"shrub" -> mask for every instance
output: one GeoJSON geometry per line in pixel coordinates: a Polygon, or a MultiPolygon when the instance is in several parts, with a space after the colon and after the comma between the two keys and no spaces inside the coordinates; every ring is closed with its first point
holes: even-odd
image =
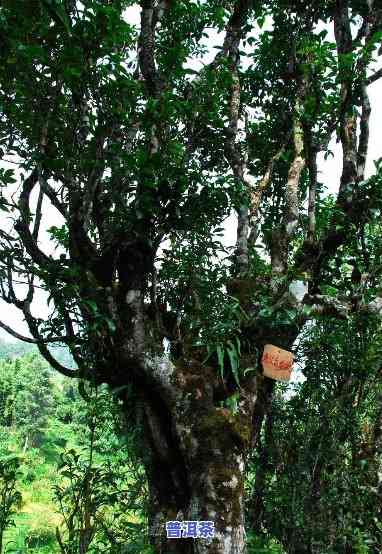
{"type": "Polygon", "coordinates": [[[56,539],[55,538],[55,533],[53,529],[46,527],[39,527],[34,529],[30,529],[25,537],[24,543],[27,548],[33,549],[54,544],[56,539]]]}

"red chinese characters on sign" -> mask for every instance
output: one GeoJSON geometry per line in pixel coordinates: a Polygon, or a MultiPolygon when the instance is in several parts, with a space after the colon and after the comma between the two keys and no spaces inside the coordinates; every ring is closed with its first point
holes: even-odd
{"type": "Polygon", "coordinates": [[[264,375],[276,380],[287,381],[290,379],[294,360],[294,355],[290,352],[268,343],[264,348],[264,352],[262,358],[263,371],[264,375]]]}
{"type": "Polygon", "coordinates": [[[275,369],[284,370],[288,370],[292,368],[293,363],[291,360],[287,359],[281,359],[279,356],[266,352],[263,357],[262,361],[271,364],[275,369]]]}

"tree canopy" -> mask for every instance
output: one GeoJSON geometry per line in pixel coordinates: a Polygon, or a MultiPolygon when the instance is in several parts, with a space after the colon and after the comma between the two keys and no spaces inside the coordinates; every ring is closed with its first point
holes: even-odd
{"type": "Polygon", "coordinates": [[[260,6],[251,2],[142,2],[140,29],[128,22],[129,2],[33,2],[26,7],[20,2],[4,2],[1,11],[1,143],[3,158],[14,160],[19,169],[16,177],[22,184],[19,194],[10,196],[4,190],[15,182],[13,169],[2,169],[2,210],[9,211],[14,223],[13,232],[2,231],[2,297],[22,310],[34,337],[46,354],[45,343],[60,340],[72,346],[80,368],[94,366],[94,348],[109,350],[125,323],[126,293],[142,289],[151,308],[148,318],[161,322],[159,332],[173,340],[174,313],[190,331],[188,314],[193,321],[193,335],[205,335],[209,314],[216,322],[225,317],[224,286],[231,277],[246,275],[256,278],[255,292],[264,292],[269,304],[250,316],[259,323],[276,309],[281,319],[302,319],[285,295],[291,280],[300,279],[309,283],[306,311],[313,305],[324,311],[380,310],[380,300],[374,301],[379,268],[380,247],[378,237],[381,194],[380,172],[365,181],[370,109],[366,87],[380,76],[369,71],[381,41],[380,7],[362,2],[313,2],[308,10],[299,3],[268,2],[260,6]],[[344,153],[343,171],[337,197],[327,193],[326,184],[317,181],[317,153],[327,153],[331,134],[336,132],[344,153]],[[222,263],[219,227],[233,208],[239,213],[237,249],[222,263]],[[31,316],[30,307],[36,282],[48,291],[53,313],[47,322],[31,316]],[[56,210],[57,225],[50,226],[47,232],[58,248],[56,254],[44,252],[39,234],[46,211],[56,210]],[[223,36],[212,61],[197,69],[207,50],[211,28],[223,36]],[[30,285],[26,298],[18,299],[12,277],[30,285]],[[348,301],[337,305],[340,296],[348,301]]]}
{"type": "MultiPolygon", "coordinates": [[[[380,219],[382,196],[382,164],[376,161],[374,175],[365,177],[371,111],[368,90],[382,75],[377,63],[381,51],[382,8],[378,0],[266,1],[141,0],[140,4],[121,0],[36,0],[29,2],[3,0],[0,10],[0,151],[7,164],[0,169],[0,208],[11,221],[0,232],[0,287],[2,299],[22,311],[32,338],[23,337],[4,322],[0,325],[14,336],[34,342],[50,364],[64,375],[109,384],[125,402],[137,401],[137,418],[145,422],[152,460],[145,467],[158,488],[153,496],[158,500],[166,487],[156,474],[163,463],[166,470],[182,455],[187,464],[167,474],[176,514],[193,496],[203,497],[201,482],[214,483],[205,509],[211,513],[224,451],[240,482],[244,452],[257,442],[274,383],[263,377],[260,361],[266,343],[291,351],[303,329],[315,322],[380,317],[382,308],[380,219]],[[336,185],[321,182],[316,163],[320,155],[330,156],[330,141],[335,136],[344,155],[341,177],[336,185]],[[56,343],[68,345],[77,367],[72,369],[59,362],[47,345],[56,343]],[[47,292],[51,313],[45,320],[32,311],[38,286],[47,292]],[[234,212],[237,218],[236,244],[230,249],[223,244],[224,221],[234,212]],[[220,452],[203,473],[197,470],[199,456],[220,452]],[[130,23],[133,8],[140,11],[140,25],[130,23]],[[223,403],[235,399],[237,409],[233,415],[223,403]],[[185,472],[192,466],[196,474],[185,482],[185,472]],[[188,441],[186,428],[195,438],[188,441]],[[127,395],[132,386],[137,396],[127,395]]],[[[217,525],[220,553],[226,532],[234,544],[242,539],[242,521],[235,497],[224,493],[231,519],[217,525]]]]}

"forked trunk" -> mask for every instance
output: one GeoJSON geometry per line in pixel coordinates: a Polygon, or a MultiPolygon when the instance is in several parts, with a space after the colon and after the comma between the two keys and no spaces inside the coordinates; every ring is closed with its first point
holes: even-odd
{"type": "Polygon", "coordinates": [[[206,451],[201,452],[199,460],[188,461],[189,471],[183,472],[185,493],[179,490],[177,469],[161,468],[157,473],[158,483],[150,483],[151,508],[150,535],[157,554],[163,554],[173,552],[181,554],[246,554],[244,523],[243,498],[243,464],[241,456],[237,454],[224,456],[221,452],[211,450],[208,455],[206,451]],[[166,522],[180,522],[181,526],[175,523],[171,524],[173,528],[166,534],[166,522]],[[212,522],[203,525],[199,522],[212,522]],[[166,537],[168,534],[174,538],[166,537]]]}
{"type": "Polygon", "coordinates": [[[246,554],[246,545],[244,523],[244,463],[245,451],[248,440],[248,428],[228,410],[211,406],[205,411],[193,410],[190,404],[185,411],[178,409],[173,421],[166,420],[165,412],[155,412],[151,407],[145,406],[147,447],[145,464],[149,483],[150,499],[149,532],[156,554],[246,554]],[[166,522],[173,522],[170,529],[166,532],[166,522]]]}

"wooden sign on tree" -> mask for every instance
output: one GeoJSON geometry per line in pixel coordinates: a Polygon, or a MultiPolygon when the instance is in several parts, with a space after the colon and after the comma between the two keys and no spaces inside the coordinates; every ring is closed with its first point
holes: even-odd
{"type": "Polygon", "coordinates": [[[289,381],[293,367],[294,357],[292,353],[271,344],[267,344],[264,348],[262,359],[263,373],[266,376],[276,380],[285,381],[289,381]]]}

